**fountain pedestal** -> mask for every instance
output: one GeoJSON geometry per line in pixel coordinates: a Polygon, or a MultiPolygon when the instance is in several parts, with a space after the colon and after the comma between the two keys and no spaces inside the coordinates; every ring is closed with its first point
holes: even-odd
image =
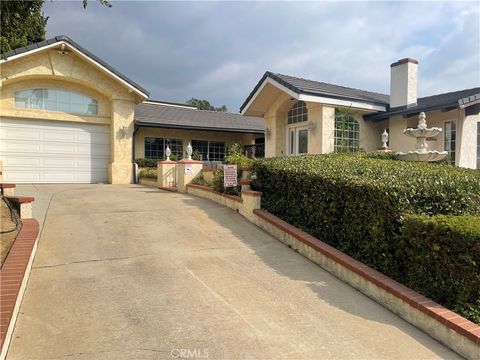
{"type": "Polygon", "coordinates": [[[446,151],[438,152],[440,151],[429,151],[426,139],[429,137],[434,137],[441,133],[443,129],[434,127],[430,128],[427,128],[425,112],[421,112],[419,115],[419,120],[417,128],[408,128],[403,131],[403,134],[407,136],[416,138],[416,149],[412,151],[408,151],[407,153],[401,152],[397,152],[395,155],[399,160],[423,162],[435,162],[444,159],[447,155],[446,151]]]}

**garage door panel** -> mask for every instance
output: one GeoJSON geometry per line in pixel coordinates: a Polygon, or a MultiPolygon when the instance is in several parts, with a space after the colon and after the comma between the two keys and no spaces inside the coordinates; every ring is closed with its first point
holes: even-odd
{"type": "Polygon", "coordinates": [[[3,163],[3,173],[4,181],[31,183],[43,182],[48,183],[86,183],[105,182],[108,178],[108,166],[110,159],[109,127],[102,125],[83,124],[52,121],[0,119],[0,158],[3,163]]]}

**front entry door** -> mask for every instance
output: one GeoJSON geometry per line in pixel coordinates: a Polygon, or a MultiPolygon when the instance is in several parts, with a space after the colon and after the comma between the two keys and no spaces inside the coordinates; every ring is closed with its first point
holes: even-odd
{"type": "Polygon", "coordinates": [[[288,155],[300,155],[308,153],[308,126],[292,126],[287,129],[288,133],[287,132],[288,140],[287,138],[288,150],[288,155]]]}

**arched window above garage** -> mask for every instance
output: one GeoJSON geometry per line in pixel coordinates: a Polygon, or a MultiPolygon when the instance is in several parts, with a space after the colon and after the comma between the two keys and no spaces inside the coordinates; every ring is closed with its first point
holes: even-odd
{"type": "Polygon", "coordinates": [[[56,111],[84,115],[98,115],[98,102],[97,100],[83,94],[63,89],[47,88],[36,88],[32,89],[27,89],[15,92],[15,108],[40,109],[51,111],[56,111]]]}

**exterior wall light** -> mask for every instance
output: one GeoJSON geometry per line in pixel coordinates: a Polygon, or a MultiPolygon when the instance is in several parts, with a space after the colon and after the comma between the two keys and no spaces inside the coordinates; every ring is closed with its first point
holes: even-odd
{"type": "Polygon", "coordinates": [[[121,125],[120,131],[123,137],[125,138],[127,135],[128,130],[128,126],[124,125],[122,127],[121,125]]]}
{"type": "Polygon", "coordinates": [[[271,136],[271,132],[270,128],[266,128],[265,131],[266,138],[269,139],[271,136]]]}
{"type": "Polygon", "coordinates": [[[316,124],[314,122],[310,121],[308,123],[308,129],[312,131],[313,132],[315,132],[316,128],[316,124]]]}

